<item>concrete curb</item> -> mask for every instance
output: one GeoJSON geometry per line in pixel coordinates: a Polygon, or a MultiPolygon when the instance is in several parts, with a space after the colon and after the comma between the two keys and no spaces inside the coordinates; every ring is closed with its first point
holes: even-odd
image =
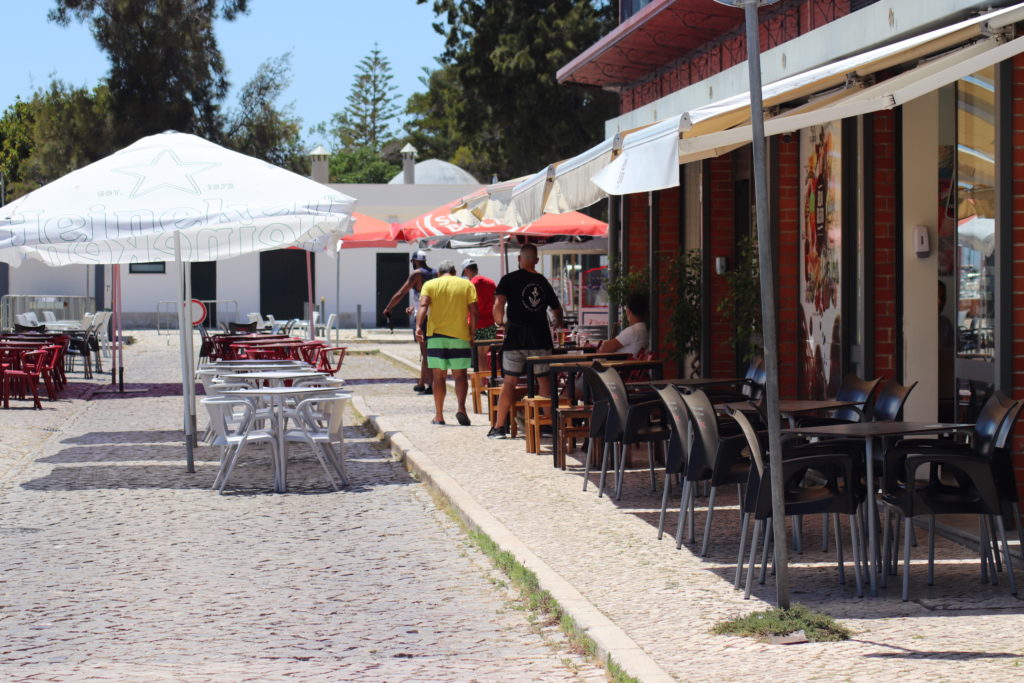
{"type": "MultiPolygon", "coordinates": [[[[598,658],[605,663],[610,658],[628,674],[642,681],[653,683],[675,681],[620,628],[601,612],[572,585],[552,569],[495,517],[481,505],[452,477],[415,446],[389,419],[373,413],[363,398],[357,394],[352,399],[352,408],[367,420],[389,445],[392,452],[414,476],[443,498],[468,526],[487,535],[502,549],[513,554],[516,560],[536,574],[541,587],[552,595],[581,631],[594,641],[598,658]]],[[[407,361],[385,354],[408,365],[407,361]]]]}

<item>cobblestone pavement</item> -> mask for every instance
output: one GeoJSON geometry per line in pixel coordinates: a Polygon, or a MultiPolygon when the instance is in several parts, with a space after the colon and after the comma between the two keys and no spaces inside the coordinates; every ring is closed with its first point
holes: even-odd
{"type": "MultiPolygon", "coordinates": [[[[605,673],[569,651],[555,626],[531,625],[494,569],[385,450],[363,425],[346,428],[351,489],[331,493],[317,462],[299,455],[289,470],[289,494],[270,494],[269,457],[260,451],[241,462],[225,497],[210,491],[217,456],[208,446],[197,450],[197,474],[185,474],[179,432],[181,404],[175,338],[143,332],[127,351],[129,387],[146,389],[124,397],[96,394],[97,383],[76,382],[63,399],[38,411],[25,410],[28,401],[0,414],[0,567],[0,680],[233,681],[320,680],[411,681],[605,680],[605,673]]],[[[359,363],[346,376],[358,379],[359,363]]]]}
{"type": "MultiPolygon", "coordinates": [[[[738,540],[738,517],[734,491],[720,492],[709,555],[702,559],[689,544],[677,551],[670,536],[655,540],[660,494],[650,494],[648,474],[640,469],[629,471],[622,501],[598,498],[594,485],[581,492],[583,471],[577,459],[565,473],[552,468],[549,449],[541,456],[526,454],[522,440],[486,441],[486,416],[473,414],[473,427],[454,426],[454,395],[448,393],[448,426],[430,426],[431,399],[412,393],[412,372],[379,356],[352,356],[343,372],[394,379],[357,386],[371,410],[399,424],[408,438],[563,577],[567,579],[673,675],[685,681],[760,679],[768,672],[774,680],[872,680],[904,675],[919,680],[1019,680],[1024,662],[1024,602],[1008,594],[1004,574],[996,587],[979,584],[979,562],[969,550],[940,539],[937,548],[936,585],[928,588],[925,581],[925,543],[914,549],[910,603],[900,602],[897,576],[877,598],[855,598],[848,542],[846,546],[848,585],[838,586],[834,552],[821,552],[820,520],[807,519],[803,554],[793,556],[791,579],[794,599],[841,619],[855,632],[852,640],[841,643],[782,646],[708,634],[712,624],[771,605],[775,584],[756,585],[750,602],[732,588],[738,540]]],[[[413,345],[380,347],[399,357],[414,360],[419,356],[413,345]]],[[[702,525],[706,514],[698,501],[697,522],[702,525]]],[[[1024,571],[1017,567],[1018,582],[1024,585],[1024,571]]],[[[668,523],[674,530],[675,514],[670,512],[668,523]]]]}

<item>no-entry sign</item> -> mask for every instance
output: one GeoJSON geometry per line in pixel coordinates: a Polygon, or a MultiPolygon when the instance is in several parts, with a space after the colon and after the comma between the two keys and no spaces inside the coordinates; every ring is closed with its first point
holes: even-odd
{"type": "Polygon", "coordinates": [[[193,298],[190,303],[190,317],[193,325],[199,325],[203,323],[207,316],[207,308],[203,302],[193,298]]]}

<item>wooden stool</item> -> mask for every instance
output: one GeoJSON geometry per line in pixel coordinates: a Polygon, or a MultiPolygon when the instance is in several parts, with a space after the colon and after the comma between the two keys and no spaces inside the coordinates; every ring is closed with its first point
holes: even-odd
{"type": "MultiPolygon", "coordinates": [[[[501,390],[500,386],[496,387],[486,387],[485,390],[488,400],[488,412],[490,424],[493,427],[496,421],[498,403],[501,390]]],[[[515,408],[520,398],[526,395],[527,389],[525,385],[517,385],[512,411],[510,411],[509,422],[512,436],[516,435],[516,426],[514,420],[516,412],[515,408]]]]}
{"type": "Polygon", "coordinates": [[[470,390],[472,398],[473,412],[479,414],[483,414],[481,396],[488,387],[487,386],[490,376],[490,370],[487,371],[470,371],[469,375],[470,385],[470,390]]]}
{"type": "MultiPolygon", "coordinates": [[[[523,399],[524,406],[527,447],[527,452],[539,454],[541,450],[541,426],[552,425],[552,417],[543,415],[543,410],[551,407],[551,400],[547,397],[535,397],[523,399]]],[[[568,399],[559,399],[559,406],[569,407],[568,399]]]]}
{"type": "Polygon", "coordinates": [[[556,466],[566,470],[566,457],[571,447],[575,448],[575,440],[579,438],[586,439],[589,435],[589,424],[592,412],[592,406],[568,406],[559,408],[558,417],[557,441],[554,445],[556,458],[556,466]]]}

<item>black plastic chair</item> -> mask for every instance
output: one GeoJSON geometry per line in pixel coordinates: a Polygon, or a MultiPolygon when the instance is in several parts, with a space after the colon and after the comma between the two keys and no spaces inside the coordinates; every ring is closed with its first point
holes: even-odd
{"type": "Polygon", "coordinates": [[[856,406],[837,409],[832,416],[826,417],[808,416],[800,418],[796,421],[798,426],[804,427],[861,422],[872,410],[872,397],[882,378],[870,380],[863,380],[853,373],[849,373],[844,377],[835,397],[836,400],[856,402],[856,406]]]}
{"type": "Polygon", "coordinates": [[[1016,495],[1008,490],[1014,483],[1004,481],[1012,472],[1009,453],[1005,446],[1023,404],[996,390],[982,408],[969,445],[947,440],[934,440],[933,444],[925,445],[922,439],[907,440],[886,452],[883,479],[882,501],[886,506],[883,570],[889,572],[890,536],[889,521],[893,510],[904,516],[904,560],[902,600],[909,600],[909,567],[913,517],[928,514],[928,585],[934,583],[934,558],[935,514],[977,514],[980,522],[981,573],[983,580],[988,578],[990,564],[992,584],[997,583],[996,564],[990,555],[989,527],[994,524],[996,534],[1003,547],[1003,561],[1006,566],[1011,593],[1016,595],[1016,586],[1003,518],[1011,504],[1014,508],[1016,495]],[[927,481],[917,481],[917,471],[923,467],[929,468],[927,481]]]}
{"type": "Polygon", "coordinates": [[[676,535],[677,548],[682,547],[685,516],[698,482],[707,481],[711,487],[700,556],[706,556],[708,547],[716,494],[719,486],[730,484],[740,485],[746,482],[751,462],[743,453],[747,446],[745,437],[741,434],[733,436],[724,436],[719,432],[717,415],[711,402],[704,392],[699,390],[682,396],[687,409],[694,436],[688,459],[676,535]]]}
{"type": "Polygon", "coordinates": [[[228,322],[228,330],[230,334],[249,333],[251,334],[256,332],[259,324],[256,322],[246,323],[228,322]]]}
{"type": "Polygon", "coordinates": [[[689,440],[687,434],[689,415],[686,406],[678,389],[671,384],[655,388],[664,409],[664,420],[671,431],[666,446],[666,466],[658,528],[658,539],[662,539],[672,477],[682,475],[686,468],[689,440]]]}
{"type": "Polygon", "coordinates": [[[647,443],[652,490],[656,492],[656,482],[654,468],[654,444],[669,439],[669,431],[660,421],[653,419],[660,413],[661,401],[646,401],[630,404],[630,396],[623,380],[616,369],[603,366],[596,360],[591,367],[584,368],[584,375],[595,394],[595,407],[598,402],[605,404],[606,414],[604,418],[602,469],[599,481],[599,496],[603,494],[607,471],[609,450],[613,453],[615,476],[615,500],[621,499],[625,467],[625,447],[639,443],[647,443]]]}
{"type": "Polygon", "coordinates": [[[713,403],[737,402],[747,400],[757,400],[761,398],[766,378],[766,370],[763,358],[757,357],[751,360],[745,373],[744,378],[739,384],[739,389],[724,387],[707,387],[705,392],[713,403]]]}
{"type": "MultiPolygon", "coordinates": [[[[783,444],[784,515],[797,516],[821,513],[834,513],[838,571],[840,584],[846,584],[839,518],[840,513],[848,517],[854,558],[857,595],[863,597],[863,580],[859,569],[864,547],[861,529],[856,517],[857,509],[864,496],[857,454],[849,449],[848,444],[835,442],[829,445],[833,452],[823,452],[820,447],[809,449],[800,445],[783,444]],[[807,475],[812,471],[821,475],[812,481],[807,475]]],[[[739,589],[747,531],[751,515],[755,522],[751,543],[745,593],[745,599],[750,597],[758,544],[763,527],[772,516],[772,496],[769,465],[765,458],[761,439],[743,412],[729,410],[730,414],[739,424],[754,465],[750,468],[745,495],[741,499],[742,512],[740,540],[734,586],[739,589]]],[[[760,583],[765,583],[768,550],[772,539],[772,525],[766,524],[760,583]]]]}
{"type": "Polygon", "coordinates": [[[912,390],[917,386],[918,382],[905,386],[891,378],[882,386],[873,403],[869,416],[873,421],[895,421],[900,417],[904,406],[912,390]]]}

